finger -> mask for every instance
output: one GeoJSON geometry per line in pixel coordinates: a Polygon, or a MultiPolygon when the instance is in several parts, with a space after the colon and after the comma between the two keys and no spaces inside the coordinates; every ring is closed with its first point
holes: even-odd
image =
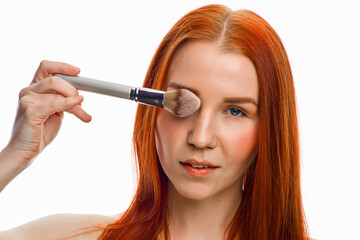
{"type": "Polygon", "coordinates": [[[43,60],[40,64],[37,70],[31,83],[35,83],[40,81],[40,80],[50,76],[55,73],[60,73],[68,75],[78,75],[80,71],[80,69],[72,65],[66,63],[43,60]]]}
{"type": "Polygon", "coordinates": [[[67,97],[65,98],[59,95],[52,95],[54,94],[46,96],[50,98],[49,100],[39,106],[39,107],[44,109],[47,116],[51,115],[58,112],[67,111],[71,113],[81,120],[85,122],[88,122],[92,120],[91,116],[84,111],[80,106],[78,106],[83,100],[83,96],[75,96],[67,97]]]}
{"type": "Polygon", "coordinates": [[[59,95],[50,94],[46,94],[46,97],[50,99],[46,100],[43,100],[41,104],[39,104],[39,108],[44,109],[45,116],[49,116],[58,112],[66,111],[74,115],[78,118],[84,122],[90,122],[92,118],[86,111],[79,106],[83,100],[83,96],[77,96],[63,97],[59,95]]]}
{"type": "Polygon", "coordinates": [[[58,77],[54,76],[51,76],[44,79],[37,83],[31,85],[24,89],[20,92],[20,97],[27,94],[29,91],[40,94],[51,93],[56,93],[61,95],[65,97],[75,96],[79,95],[78,90],[69,83],[66,81],[58,77]]]}
{"type": "Polygon", "coordinates": [[[65,111],[67,112],[74,115],[84,122],[90,122],[92,120],[92,116],[87,113],[80,105],[76,105],[76,106],[70,108],[65,111]]]}
{"type": "MultiPolygon", "coordinates": [[[[28,94],[20,99],[20,103],[19,108],[20,111],[25,113],[26,118],[32,119],[39,124],[42,124],[50,115],[67,110],[79,104],[83,101],[83,96],[72,96],[67,98],[57,94],[28,94]]],[[[78,116],[82,118],[84,116],[78,116]]]]}
{"type": "Polygon", "coordinates": [[[29,88],[25,88],[25,90],[23,89],[20,94],[27,93],[19,99],[19,112],[25,113],[25,117],[29,119],[35,120],[39,125],[45,122],[47,118],[53,114],[61,112],[66,111],[74,115],[84,122],[89,122],[93,118],[81,108],[81,104],[83,100],[83,97],[78,95],[75,96],[65,97],[59,94],[54,94],[48,93],[42,94],[38,94],[29,90],[29,88]]]}

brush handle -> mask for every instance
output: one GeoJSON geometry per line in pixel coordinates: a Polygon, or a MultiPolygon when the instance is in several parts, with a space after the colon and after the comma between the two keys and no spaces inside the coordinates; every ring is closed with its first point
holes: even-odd
{"type": "Polygon", "coordinates": [[[55,74],[53,75],[59,77],[68,82],[77,89],[80,90],[96,93],[127,99],[131,100],[145,104],[154,106],[163,107],[163,104],[165,92],[163,91],[146,88],[139,88],[108,82],[103,81],[89,78],[86,77],[72,76],[60,74],[55,74]]]}
{"type": "Polygon", "coordinates": [[[55,74],[53,75],[59,77],[68,82],[76,88],[76,89],[90,92],[102,94],[131,100],[130,96],[131,90],[135,90],[136,88],[124,85],[93,79],[85,77],[74,76],[70,76],[61,74],[55,74]]]}

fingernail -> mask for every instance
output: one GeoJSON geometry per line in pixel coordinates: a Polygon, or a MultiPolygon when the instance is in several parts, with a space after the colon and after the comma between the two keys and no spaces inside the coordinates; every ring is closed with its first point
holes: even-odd
{"type": "Polygon", "coordinates": [[[76,67],[77,66],[72,66],[74,72],[80,73],[79,72],[81,71],[80,68],[76,67]]]}
{"type": "Polygon", "coordinates": [[[87,113],[87,117],[89,120],[87,121],[91,121],[92,120],[92,116],[88,114],[87,113]]]}

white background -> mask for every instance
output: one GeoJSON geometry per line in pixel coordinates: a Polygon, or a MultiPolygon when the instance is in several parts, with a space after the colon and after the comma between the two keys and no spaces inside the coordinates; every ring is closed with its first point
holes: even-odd
{"type": "MultiPolygon", "coordinates": [[[[360,159],[359,148],[360,120],[359,106],[360,100],[359,94],[360,16],[356,1],[300,1],[296,4],[283,1],[234,1],[217,1],[235,9],[247,8],[259,14],[273,26],[283,40],[293,68],[299,110],[302,156],[302,189],[306,214],[312,237],[319,239],[359,239],[360,214],[359,173],[360,159]]],[[[40,61],[44,59],[67,62],[82,68],[81,75],[136,86],[141,85],[149,63],[160,41],[174,23],[187,12],[203,5],[216,2],[204,1],[78,1],[71,0],[52,1],[0,0],[0,110],[0,147],[5,147],[9,139],[16,110],[19,90],[29,84],[40,61]]],[[[86,124],[71,115],[66,114],[62,129],[56,139],[36,160],[31,166],[8,185],[0,195],[0,230],[7,229],[40,217],[55,213],[94,213],[110,215],[124,211],[129,204],[135,189],[131,152],[131,137],[136,104],[125,100],[83,92],[85,99],[83,106],[93,117],[92,123],[86,124]]]]}

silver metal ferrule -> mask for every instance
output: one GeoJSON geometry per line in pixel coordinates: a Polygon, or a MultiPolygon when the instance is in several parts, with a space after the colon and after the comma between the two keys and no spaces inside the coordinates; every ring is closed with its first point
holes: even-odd
{"type": "Polygon", "coordinates": [[[161,107],[164,107],[164,98],[165,92],[163,91],[146,88],[132,88],[130,91],[130,100],[134,100],[134,101],[149,105],[161,107]]]}

